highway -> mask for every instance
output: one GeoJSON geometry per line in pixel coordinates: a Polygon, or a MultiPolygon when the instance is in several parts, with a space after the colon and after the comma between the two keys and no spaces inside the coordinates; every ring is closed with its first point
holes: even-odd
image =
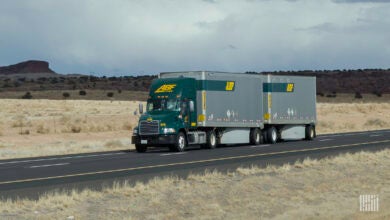
{"type": "Polygon", "coordinates": [[[184,177],[192,173],[201,173],[207,170],[212,170],[216,169],[222,172],[231,171],[237,168],[254,165],[263,166],[270,164],[280,165],[286,163],[293,163],[308,157],[313,158],[321,158],[347,152],[366,151],[376,151],[390,147],[390,130],[321,135],[312,141],[295,141],[283,142],[272,145],[265,144],[259,145],[245,145],[227,146],[211,150],[206,150],[195,147],[184,152],[175,153],[163,148],[150,150],[146,153],[138,153],[134,151],[118,151],[71,155],[67,155],[33,158],[28,158],[8,160],[0,160],[0,195],[2,199],[20,197],[37,198],[46,192],[89,188],[98,190],[102,188],[124,180],[134,183],[140,181],[146,181],[157,176],[167,176],[172,175],[184,177]]]}

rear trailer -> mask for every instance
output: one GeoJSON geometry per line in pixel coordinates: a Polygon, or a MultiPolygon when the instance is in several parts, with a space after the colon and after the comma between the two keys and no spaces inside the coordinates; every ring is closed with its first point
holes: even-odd
{"type": "Polygon", "coordinates": [[[289,140],[306,139],[310,140],[315,137],[316,109],[316,90],[315,77],[283,76],[202,71],[194,72],[180,72],[160,73],[158,79],[154,80],[151,86],[147,112],[141,116],[139,126],[154,121],[154,125],[160,125],[153,135],[139,132],[142,127],[138,127],[133,136],[136,146],[143,149],[150,145],[161,145],[168,144],[172,150],[182,151],[187,145],[198,144],[206,148],[213,148],[220,144],[246,144],[275,143],[279,140],[289,140]],[[170,111],[158,110],[150,108],[151,104],[165,103],[172,102],[176,103],[175,114],[170,111]],[[160,139],[169,139],[171,143],[160,143],[160,139]],[[167,138],[166,130],[172,131],[167,138]]]}

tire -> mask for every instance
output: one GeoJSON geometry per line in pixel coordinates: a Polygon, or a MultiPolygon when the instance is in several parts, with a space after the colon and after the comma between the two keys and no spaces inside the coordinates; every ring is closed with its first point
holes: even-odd
{"type": "Polygon", "coordinates": [[[207,149],[213,149],[217,147],[217,143],[218,143],[215,131],[213,130],[206,132],[206,145],[204,147],[207,149]]]}
{"type": "Polygon", "coordinates": [[[278,139],[278,135],[277,130],[275,127],[271,127],[267,129],[267,142],[271,144],[273,144],[277,143],[278,139]]]}
{"type": "Polygon", "coordinates": [[[139,153],[143,153],[147,151],[147,146],[145,145],[136,144],[135,147],[137,152],[139,153]]]}
{"type": "Polygon", "coordinates": [[[312,125],[307,125],[305,129],[305,139],[308,140],[313,140],[316,135],[315,132],[315,127],[312,125]]]}
{"type": "Polygon", "coordinates": [[[258,145],[260,144],[262,139],[262,135],[260,129],[256,128],[252,129],[251,128],[250,137],[250,144],[254,145],[258,145]]]}
{"type": "Polygon", "coordinates": [[[185,150],[187,146],[187,143],[186,136],[183,132],[179,132],[179,135],[178,133],[175,145],[175,149],[174,150],[178,152],[186,151],[185,150]]]}

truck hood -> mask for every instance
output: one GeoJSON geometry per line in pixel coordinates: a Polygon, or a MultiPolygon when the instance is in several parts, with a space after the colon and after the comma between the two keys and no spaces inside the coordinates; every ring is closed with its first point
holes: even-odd
{"type": "Polygon", "coordinates": [[[173,122],[177,122],[179,112],[167,111],[155,111],[153,112],[148,112],[142,115],[141,114],[140,121],[148,120],[149,121],[158,120],[158,121],[166,123],[168,127],[168,124],[172,124],[173,122]]]}

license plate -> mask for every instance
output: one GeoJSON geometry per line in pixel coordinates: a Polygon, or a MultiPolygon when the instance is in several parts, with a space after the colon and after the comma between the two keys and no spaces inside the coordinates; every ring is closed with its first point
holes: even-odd
{"type": "Polygon", "coordinates": [[[147,144],[147,140],[141,140],[141,144],[147,144]]]}

